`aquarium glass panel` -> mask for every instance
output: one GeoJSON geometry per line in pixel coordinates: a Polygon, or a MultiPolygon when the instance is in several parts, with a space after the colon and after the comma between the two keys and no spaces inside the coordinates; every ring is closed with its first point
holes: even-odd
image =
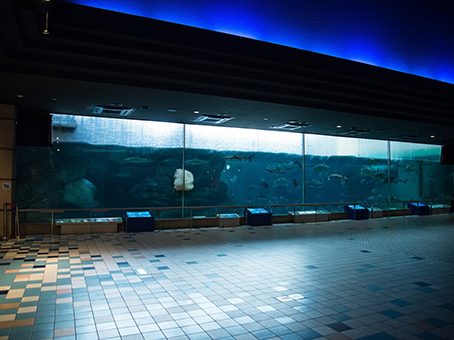
{"type": "MultiPolygon", "coordinates": [[[[301,203],[302,153],[302,135],[297,133],[206,126],[194,125],[186,125],[185,169],[193,175],[194,181],[194,188],[185,194],[185,205],[204,206],[227,205],[259,205],[263,206],[273,204],[301,203]]],[[[276,208],[273,213],[288,213],[286,209],[276,208]]]]}
{"type": "Polygon", "coordinates": [[[379,208],[383,209],[388,206],[389,192],[389,183],[388,178],[389,174],[388,149],[388,141],[365,139],[358,139],[358,154],[356,158],[352,160],[352,171],[349,183],[351,189],[352,201],[358,202],[362,205],[368,208],[379,208]]]}
{"type": "Polygon", "coordinates": [[[449,199],[453,192],[453,180],[452,175],[453,169],[452,165],[446,165],[440,164],[441,146],[424,144],[420,144],[397,142],[390,142],[391,156],[391,190],[392,200],[398,200],[405,201],[407,200],[436,202],[432,200],[449,199]]]}
{"type": "Polygon", "coordinates": [[[22,208],[56,208],[60,209],[77,208],[81,209],[180,206],[182,202],[181,194],[174,190],[174,175],[177,169],[182,168],[183,160],[183,125],[179,124],[139,121],[127,119],[116,119],[100,117],[53,115],[53,146],[48,148],[20,147],[17,152],[17,201],[22,208]]]}
{"type": "Polygon", "coordinates": [[[381,177],[387,175],[387,142],[383,141],[341,137],[337,137],[305,134],[305,203],[342,202],[360,202],[365,204],[369,201],[380,200],[384,199],[385,187],[380,181],[381,177]]]}

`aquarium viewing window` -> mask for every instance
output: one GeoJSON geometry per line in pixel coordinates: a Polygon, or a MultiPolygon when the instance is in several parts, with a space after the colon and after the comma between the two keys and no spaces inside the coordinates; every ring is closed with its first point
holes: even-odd
{"type": "MultiPolygon", "coordinates": [[[[453,188],[453,166],[439,164],[441,146],[344,137],[327,136],[281,131],[270,131],[202,125],[167,123],[126,119],[54,114],[53,119],[53,146],[44,148],[18,147],[16,155],[17,169],[16,201],[24,210],[32,207],[41,209],[148,208],[157,207],[260,206],[281,205],[272,209],[275,214],[288,213],[286,205],[305,203],[356,202],[366,207],[382,208],[400,206],[404,200],[439,199],[451,198],[453,188]]],[[[163,212],[163,217],[182,218],[181,210],[163,212]]],[[[215,216],[220,212],[215,208],[203,210],[203,216],[215,216]]],[[[238,211],[223,211],[227,213],[238,213],[238,211]]]]}

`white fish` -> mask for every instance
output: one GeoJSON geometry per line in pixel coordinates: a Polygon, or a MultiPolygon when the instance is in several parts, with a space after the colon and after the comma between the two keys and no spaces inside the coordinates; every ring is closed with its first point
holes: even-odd
{"type": "Polygon", "coordinates": [[[177,191],[189,191],[193,189],[194,187],[194,178],[193,174],[189,171],[185,169],[183,174],[183,169],[176,169],[174,176],[174,189],[177,191]]]}

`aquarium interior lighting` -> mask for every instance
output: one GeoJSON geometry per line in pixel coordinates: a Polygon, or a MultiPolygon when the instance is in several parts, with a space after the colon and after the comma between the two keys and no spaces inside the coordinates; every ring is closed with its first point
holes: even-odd
{"type": "Polygon", "coordinates": [[[200,116],[193,120],[195,122],[199,123],[201,122],[206,123],[219,125],[231,120],[235,118],[234,117],[230,117],[223,114],[220,114],[216,115],[204,115],[200,116]]]}
{"type": "Polygon", "coordinates": [[[133,108],[114,106],[93,105],[91,112],[93,114],[101,114],[112,115],[125,116],[129,116],[136,110],[133,108]]]}
{"type": "Polygon", "coordinates": [[[279,124],[272,126],[271,127],[271,128],[276,129],[286,130],[291,131],[296,130],[301,128],[310,126],[311,125],[307,122],[287,121],[289,122],[279,124]]]}
{"type": "Polygon", "coordinates": [[[77,126],[77,123],[75,117],[70,115],[65,115],[55,114],[57,115],[52,115],[52,127],[58,129],[71,130],[75,130],[77,126]]]}

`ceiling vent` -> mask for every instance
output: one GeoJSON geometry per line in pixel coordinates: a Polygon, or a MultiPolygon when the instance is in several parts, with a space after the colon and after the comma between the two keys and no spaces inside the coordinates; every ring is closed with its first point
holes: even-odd
{"type": "Polygon", "coordinates": [[[363,129],[352,127],[348,130],[343,132],[339,132],[339,135],[350,136],[357,136],[367,134],[373,131],[371,130],[373,129],[363,129]]]}
{"type": "Polygon", "coordinates": [[[273,129],[278,129],[290,131],[296,130],[301,128],[310,126],[311,125],[307,122],[289,121],[288,122],[279,124],[270,127],[273,129]]]}
{"type": "Polygon", "coordinates": [[[394,136],[394,138],[396,138],[400,140],[411,140],[416,139],[421,137],[421,135],[397,135],[399,136],[394,136]]]}
{"type": "Polygon", "coordinates": [[[131,108],[115,106],[94,105],[91,112],[93,114],[111,115],[120,116],[128,116],[132,114],[135,110],[136,109],[131,108]]]}
{"type": "Polygon", "coordinates": [[[234,117],[230,117],[224,114],[219,114],[215,115],[202,115],[193,120],[194,122],[201,123],[201,122],[210,124],[214,124],[219,125],[231,120],[235,118],[234,117]]]}

